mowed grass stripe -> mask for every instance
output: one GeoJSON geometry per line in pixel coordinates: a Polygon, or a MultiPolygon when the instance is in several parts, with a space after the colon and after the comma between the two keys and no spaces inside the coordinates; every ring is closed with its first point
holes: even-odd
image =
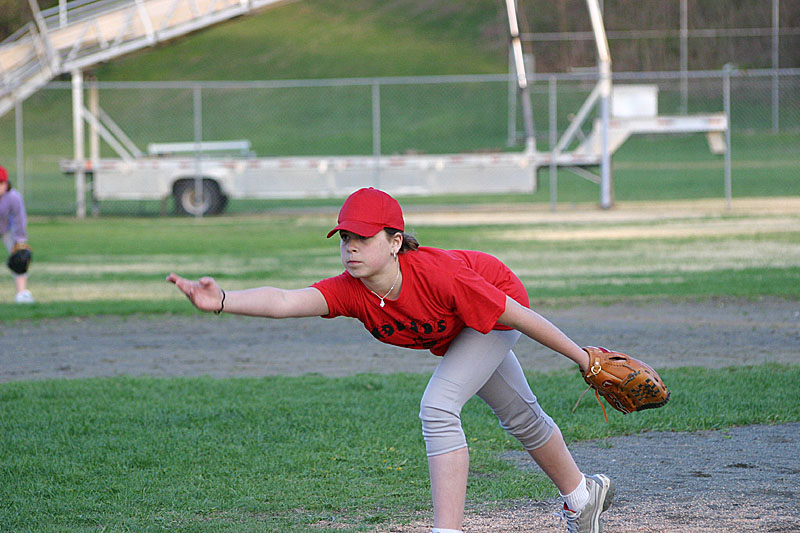
{"type": "MultiPolygon", "coordinates": [[[[800,293],[796,279],[800,259],[800,213],[775,208],[773,214],[763,200],[752,204],[753,213],[710,214],[702,207],[693,212],[684,205],[671,214],[669,204],[601,212],[591,207],[567,213],[507,212],[499,206],[494,215],[484,207],[472,214],[474,223],[465,226],[472,213],[455,208],[409,209],[409,228],[424,245],[484,250],[507,262],[532,292],[532,297],[561,298],[596,296],[635,297],[639,294],[691,296],[775,294],[789,296],[800,293]]],[[[131,302],[148,302],[147,311],[157,310],[161,303],[171,311],[182,296],[163,280],[171,270],[188,277],[213,276],[228,289],[267,285],[296,289],[341,272],[337,240],[324,238],[336,215],[324,212],[318,214],[226,217],[199,220],[173,219],[70,220],[32,221],[30,230],[37,246],[30,281],[41,307],[29,309],[13,309],[12,317],[38,316],[47,304],[59,302],[127,302],[118,312],[135,312],[131,302]]]]}

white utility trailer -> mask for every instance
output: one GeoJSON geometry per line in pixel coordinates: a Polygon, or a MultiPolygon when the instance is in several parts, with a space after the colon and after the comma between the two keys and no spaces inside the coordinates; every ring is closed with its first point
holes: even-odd
{"type": "MultiPolygon", "coordinates": [[[[579,137],[576,129],[566,131],[559,146],[571,146],[569,151],[538,152],[530,142],[525,150],[518,152],[443,154],[388,156],[380,155],[297,157],[258,157],[247,140],[155,143],[149,144],[145,153],[139,150],[98,106],[93,114],[83,110],[91,128],[92,136],[102,136],[119,154],[119,158],[100,158],[95,155],[84,161],[82,169],[87,178],[94,203],[105,200],[161,200],[165,213],[168,200],[173,197],[176,213],[200,216],[222,213],[229,199],[254,199],[344,197],[357,188],[373,186],[397,195],[446,194],[534,193],[538,187],[538,172],[540,168],[565,167],[588,179],[600,183],[600,177],[586,169],[601,166],[603,153],[603,123],[597,118],[587,135],[579,137]]],[[[705,133],[712,153],[723,153],[728,122],[725,113],[667,116],[658,114],[658,88],[654,85],[615,85],[612,90],[606,138],[607,153],[611,155],[633,134],[683,133],[705,133]]],[[[60,163],[62,172],[73,174],[80,168],[75,160],[65,160],[60,163]]]]}
{"type": "MultiPolygon", "coordinates": [[[[151,151],[138,157],[89,160],[85,161],[83,170],[88,179],[93,200],[162,200],[165,209],[168,199],[173,197],[176,211],[180,214],[202,215],[217,214],[223,211],[229,199],[250,199],[344,197],[359,187],[374,186],[396,195],[463,193],[532,192],[536,189],[536,170],[542,163],[535,154],[522,153],[421,155],[407,156],[258,157],[251,152],[247,141],[217,141],[199,143],[169,143],[176,151],[151,151]]],[[[73,175],[77,168],[75,160],[63,160],[60,165],[63,172],[73,175]]]]}

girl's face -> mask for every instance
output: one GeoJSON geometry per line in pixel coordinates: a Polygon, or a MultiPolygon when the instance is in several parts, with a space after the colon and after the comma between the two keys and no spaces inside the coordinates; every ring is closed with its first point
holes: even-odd
{"type": "Polygon", "coordinates": [[[341,241],[340,248],[342,262],[347,272],[356,278],[366,278],[380,273],[387,268],[394,268],[395,260],[392,255],[402,245],[402,238],[399,234],[391,237],[384,230],[371,237],[364,237],[345,230],[339,230],[341,241]]]}
{"type": "Polygon", "coordinates": [[[0,196],[2,196],[8,189],[8,182],[2,181],[4,182],[0,182],[0,196]]]}

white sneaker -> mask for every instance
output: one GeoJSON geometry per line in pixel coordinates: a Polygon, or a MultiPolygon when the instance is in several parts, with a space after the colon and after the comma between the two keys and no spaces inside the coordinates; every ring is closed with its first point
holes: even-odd
{"type": "Polygon", "coordinates": [[[19,304],[27,304],[34,303],[34,298],[29,290],[24,290],[24,291],[17,293],[15,297],[15,302],[19,304]]]}
{"type": "Polygon", "coordinates": [[[568,533],[602,533],[602,524],[600,520],[600,514],[608,509],[612,502],[615,490],[615,482],[603,474],[586,476],[586,483],[590,495],[590,499],[583,509],[577,512],[568,509],[565,504],[560,516],[566,519],[568,533]]]}

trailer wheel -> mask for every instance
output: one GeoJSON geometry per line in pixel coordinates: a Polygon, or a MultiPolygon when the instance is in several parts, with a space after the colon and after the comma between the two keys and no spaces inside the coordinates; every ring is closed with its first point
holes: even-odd
{"type": "Polygon", "coordinates": [[[201,194],[199,200],[196,193],[195,179],[180,179],[173,185],[173,196],[175,203],[175,207],[178,214],[195,216],[200,215],[213,215],[221,213],[225,209],[228,199],[222,192],[217,182],[208,178],[203,179],[201,185],[201,194]]]}

